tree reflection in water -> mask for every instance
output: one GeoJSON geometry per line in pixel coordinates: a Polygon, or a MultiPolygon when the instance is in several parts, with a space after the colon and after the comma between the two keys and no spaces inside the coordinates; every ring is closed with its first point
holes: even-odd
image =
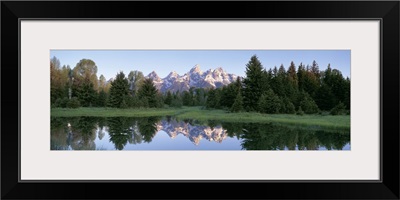
{"type": "Polygon", "coordinates": [[[227,138],[234,138],[240,141],[241,149],[246,150],[319,150],[322,148],[329,150],[342,150],[350,141],[350,135],[349,130],[333,130],[280,125],[269,123],[237,123],[210,121],[201,123],[194,120],[189,120],[179,121],[170,116],[163,119],[157,117],[137,118],[119,117],[105,118],[83,117],[75,118],[51,118],[51,150],[96,150],[96,144],[95,140],[104,142],[104,138],[108,138],[110,144],[113,144],[115,150],[123,150],[129,142],[130,145],[138,145],[144,142],[150,144],[158,132],[162,130],[168,134],[170,138],[174,138],[181,133],[196,145],[201,145],[200,140],[205,139],[209,141],[221,143],[227,138]]]}

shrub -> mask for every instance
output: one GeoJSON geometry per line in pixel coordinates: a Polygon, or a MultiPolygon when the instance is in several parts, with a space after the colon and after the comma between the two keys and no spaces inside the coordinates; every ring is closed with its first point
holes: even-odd
{"type": "Polygon", "coordinates": [[[182,107],[183,103],[180,99],[173,99],[171,102],[171,107],[180,108],[182,107]]]}
{"type": "Polygon", "coordinates": [[[128,108],[128,104],[126,103],[125,98],[124,98],[121,103],[119,107],[120,108],[128,108]]]}
{"type": "Polygon", "coordinates": [[[80,102],[77,97],[72,97],[68,102],[66,106],[69,108],[76,108],[80,107],[80,102]]]}
{"type": "Polygon", "coordinates": [[[330,113],[332,115],[339,115],[346,114],[346,109],[345,111],[346,106],[341,102],[333,108],[332,109],[330,113]]]}
{"type": "Polygon", "coordinates": [[[273,114],[278,113],[280,112],[282,103],[281,102],[280,98],[272,91],[274,90],[269,89],[269,90],[260,96],[258,103],[258,110],[262,113],[269,113],[273,114]]]}
{"type": "Polygon", "coordinates": [[[313,99],[311,98],[307,98],[303,99],[300,103],[300,105],[306,114],[311,114],[318,113],[319,111],[319,109],[317,105],[313,99]]]}
{"type": "Polygon", "coordinates": [[[299,106],[299,108],[297,112],[296,111],[296,115],[302,115],[300,116],[304,115],[304,111],[303,111],[301,106],[299,106]]]}
{"type": "Polygon", "coordinates": [[[230,109],[231,112],[239,112],[243,110],[243,99],[240,92],[239,92],[236,97],[233,104],[230,109]]]}
{"type": "Polygon", "coordinates": [[[56,100],[55,105],[55,107],[60,107],[64,108],[68,106],[67,105],[69,101],[69,99],[65,97],[64,98],[60,98],[56,100]]]}

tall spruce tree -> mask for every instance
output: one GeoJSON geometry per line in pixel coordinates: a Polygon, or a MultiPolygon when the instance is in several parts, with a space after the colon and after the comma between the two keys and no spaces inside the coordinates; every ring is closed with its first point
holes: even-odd
{"type": "Polygon", "coordinates": [[[106,106],[107,98],[107,93],[102,89],[99,93],[97,101],[97,106],[101,107],[105,107],[106,106]]]}
{"type": "Polygon", "coordinates": [[[124,73],[121,71],[122,72],[118,73],[114,81],[112,81],[110,89],[110,94],[108,104],[108,106],[113,107],[118,107],[125,106],[124,103],[127,103],[123,101],[126,95],[129,95],[129,84],[127,78],[126,78],[124,73]]]}
{"type": "Polygon", "coordinates": [[[215,89],[211,88],[208,92],[207,96],[206,105],[207,108],[214,108],[218,109],[222,106],[221,105],[220,103],[222,90],[219,88],[215,89]]]}
{"type": "Polygon", "coordinates": [[[275,114],[280,112],[282,103],[278,95],[275,94],[271,88],[264,93],[262,95],[259,100],[258,104],[257,104],[259,108],[257,109],[262,113],[266,113],[275,114]]]}
{"type": "Polygon", "coordinates": [[[170,105],[171,105],[172,99],[173,99],[172,94],[170,90],[168,90],[166,94],[166,96],[164,102],[165,104],[170,105]]]}
{"type": "Polygon", "coordinates": [[[230,109],[232,113],[233,112],[241,112],[243,109],[243,99],[240,91],[238,92],[233,104],[230,109]]]}
{"type": "Polygon", "coordinates": [[[243,81],[243,104],[246,111],[257,111],[258,109],[257,103],[263,92],[264,88],[262,84],[262,82],[263,74],[262,76],[263,67],[261,63],[258,59],[256,55],[253,55],[247,65],[246,66],[246,77],[243,81]]]}
{"type": "Polygon", "coordinates": [[[142,84],[138,91],[138,95],[139,99],[144,100],[142,101],[147,101],[149,107],[158,107],[159,105],[159,101],[162,99],[159,99],[158,94],[157,96],[158,91],[153,82],[152,79],[145,79],[142,84]]]}
{"type": "Polygon", "coordinates": [[[319,112],[319,109],[317,105],[313,99],[308,93],[303,91],[300,95],[301,97],[300,106],[305,113],[308,114],[313,114],[319,112]]]}

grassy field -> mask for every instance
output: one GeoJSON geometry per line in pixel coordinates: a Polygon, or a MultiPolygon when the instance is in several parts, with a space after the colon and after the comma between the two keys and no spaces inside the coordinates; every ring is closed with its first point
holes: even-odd
{"type": "Polygon", "coordinates": [[[138,117],[161,116],[174,116],[179,119],[193,119],[201,121],[216,120],[223,122],[242,122],[265,123],[273,122],[283,124],[314,126],[337,128],[350,128],[350,116],[348,115],[335,116],[329,115],[304,115],[302,116],[290,114],[267,114],[243,112],[239,113],[233,113],[223,110],[210,110],[202,109],[199,107],[185,107],[181,108],[138,109],[127,109],[105,108],[80,108],[76,109],[54,108],[51,109],[51,116],[56,117],[71,117],[82,116],[105,117],[138,117]]]}
{"type": "Polygon", "coordinates": [[[76,109],[62,108],[51,108],[51,116],[56,117],[73,117],[82,116],[105,117],[140,117],[161,116],[174,116],[191,109],[189,108],[182,108],[178,109],[170,108],[157,108],[129,109],[107,108],[95,108],[81,107],[76,109]]]}

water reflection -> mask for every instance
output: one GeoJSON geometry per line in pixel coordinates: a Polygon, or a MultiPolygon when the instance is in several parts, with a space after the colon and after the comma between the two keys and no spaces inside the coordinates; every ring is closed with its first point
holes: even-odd
{"type": "Polygon", "coordinates": [[[210,121],[206,123],[202,123],[192,120],[186,120],[182,121],[169,117],[162,118],[158,117],[138,118],[119,117],[107,118],[83,117],[75,118],[51,118],[51,150],[350,150],[350,135],[349,130],[325,130],[291,126],[284,126],[270,123],[266,124],[254,123],[233,123],[210,121]]]}

